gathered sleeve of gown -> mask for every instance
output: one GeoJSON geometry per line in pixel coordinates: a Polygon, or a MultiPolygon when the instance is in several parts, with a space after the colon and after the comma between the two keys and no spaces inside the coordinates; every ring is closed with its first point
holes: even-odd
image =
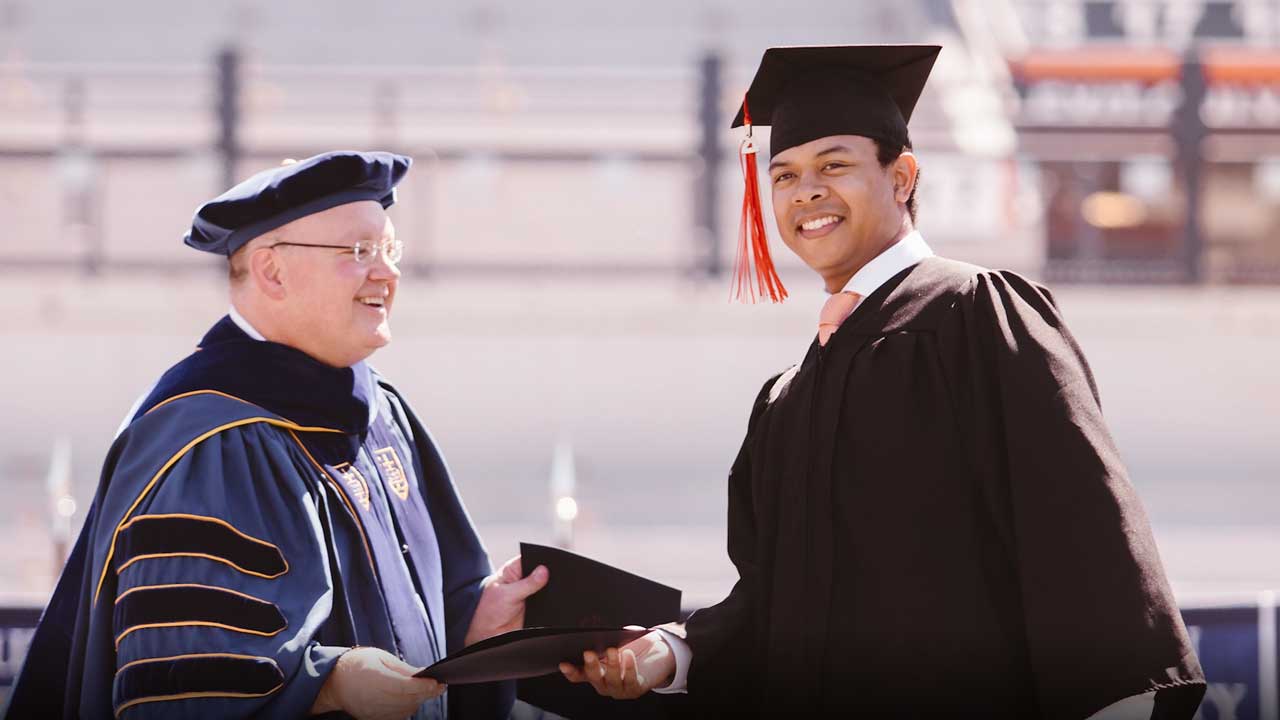
{"type": "Polygon", "coordinates": [[[1045,717],[1082,719],[1123,698],[1157,690],[1156,716],[1190,719],[1204,691],[1203,675],[1168,584],[1146,516],[1104,422],[1096,385],[1083,355],[1047,290],[1012,273],[987,272],[976,275],[957,301],[952,323],[940,332],[940,342],[950,345],[961,432],[984,500],[1018,577],[1028,653],[1039,703],[1045,717]]]}
{"type": "Polygon", "coordinates": [[[150,717],[227,718],[306,716],[320,688],[344,648],[321,646],[314,637],[331,612],[333,597],[328,555],[315,501],[302,477],[306,470],[289,436],[261,423],[223,431],[200,442],[180,457],[137,499],[136,508],[115,528],[106,528],[102,540],[111,543],[103,571],[105,586],[94,602],[112,605],[110,635],[116,651],[111,703],[116,717],[129,719],[150,717]]]}

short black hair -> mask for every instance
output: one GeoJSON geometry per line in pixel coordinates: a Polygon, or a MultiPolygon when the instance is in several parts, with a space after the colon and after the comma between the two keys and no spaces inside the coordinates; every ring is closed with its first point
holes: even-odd
{"type": "MultiPolygon", "coordinates": [[[[877,159],[882,168],[886,168],[892,163],[904,152],[912,150],[912,145],[908,135],[904,146],[896,149],[888,143],[877,139],[873,139],[876,145],[877,153],[877,159]]],[[[906,205],[913,224],[917,221],[917,207],[916,190],[919,184],[920,169],[917,169],[917,175],[906,205]]]]}

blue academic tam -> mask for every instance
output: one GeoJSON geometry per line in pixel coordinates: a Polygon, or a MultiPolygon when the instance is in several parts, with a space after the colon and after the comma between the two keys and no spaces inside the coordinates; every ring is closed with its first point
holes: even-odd
{"type": "Polygon", "coordinates": [[[198,208],[183,242],[195,249],[229,256],[252,239],[297,219],[347,203],[374,200],[386,208],[395,202],[395,187],[405,175],[413,161],[409,157],[388,152],[333,151],[260,172],[245,180],[198,208]]]}

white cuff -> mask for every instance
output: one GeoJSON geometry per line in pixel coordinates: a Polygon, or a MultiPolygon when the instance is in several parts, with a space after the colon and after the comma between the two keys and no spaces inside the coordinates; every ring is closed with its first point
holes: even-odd
{"type": "Polygon", "coordinates": [[[675,694],[687,692],[687,675],[692,656],[692,652],[685,640],[670,632],[659,628],[653,631],[660,634],[661,639],[669,646],[675,659],[675,671],[669,684],[663,687],[653,688],[653,692],[660,694],[675,694]]]}

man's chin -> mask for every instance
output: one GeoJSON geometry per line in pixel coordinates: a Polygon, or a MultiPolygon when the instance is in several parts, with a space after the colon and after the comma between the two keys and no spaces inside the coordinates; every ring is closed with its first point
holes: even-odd
{"type": "Polygon", "coordinates": [[[368,359],[379,349],[390,343],[391,337],[390,331],[383,332],[381,328],[376,332],[374,332],[367,336],[358,349],[354,347],[351,348],[353,354],[348,357],[349,361],[345,366],[351,366],[368,359]]]}
{"type": "Polygon", "coordinates": [[[367,344],[369,354],[389,344],[392,339],[392,334],[388,326],[384,324],[375,330],[371,335],[367,344]]]}

